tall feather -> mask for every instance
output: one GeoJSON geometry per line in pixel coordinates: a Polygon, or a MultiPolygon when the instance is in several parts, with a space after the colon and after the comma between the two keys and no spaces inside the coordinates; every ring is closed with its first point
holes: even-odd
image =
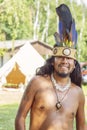
{"type": "Polygon", "coordinates": [[[75,27],[75,22],[72,17],[71,13],[68,7],[69,6],[64,5],[66,4],[61,4],[60,6],[56,8],[57,15],[59,16],[59,34],[61,41],[66,43],[68,40],[68,42],[72,42],[73,43],[72,47],[73,45],[75,47],[77,40],[77,33],[75,27]]]}
{"type": "Polygon", "coordinates": [[[63,22],[61,21],[59,21],[59,31],[61,42],[63,39],[63,22]]]}
{"type": "Polygon", "coordinates": [[[70,36],[73,43],[75,49],[77,42],[77,32],[75,27],[75,23],[74,18],[71,26],[70,35],[70,36]]]}

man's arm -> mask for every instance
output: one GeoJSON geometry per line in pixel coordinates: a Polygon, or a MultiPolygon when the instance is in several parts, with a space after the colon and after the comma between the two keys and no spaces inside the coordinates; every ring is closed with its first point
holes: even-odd
{"type": "Polygon", "coordinates": [[[30,82],[29,83],[24,93],[19,107],[15,120],[15,130],[25,130],[25,120],[28,113],[31,108],[33,101],[34,103],[34,98],[36,90],[36,86],[35,88],[36,84],[34,80],[36,79],[34,79],[30,82]]]}
{"type": "Polygon", "coordinates": [[[85,113],[84,109],[85,103],[85,97],[82,90],[80,90],[79,93],[80,93],[79,96],[79,104],[76,116],[76,130],[85,130],[85,113]]]}

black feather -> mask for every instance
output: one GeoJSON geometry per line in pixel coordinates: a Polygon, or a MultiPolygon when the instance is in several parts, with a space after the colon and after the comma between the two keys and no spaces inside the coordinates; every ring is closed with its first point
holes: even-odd
{"type": "Polygon", "coordinates": [[[59,34],[56,32],[54,35],[56,43],[58,46],[66,45],[71,47],[75,48],[77,43],[77,32],[75,26],[75,22],[70,11],[69,7],[67,5],[63,4],[60,5],[60,6],[56,8],[57,15],[59,16],[59,34]]]}
{"type": "Polygon", "coordinates": [[[63,24],[64,28],[69,30],[69,32],[70,32],[72,21],[72,16],[69,8],[67,8],[69,7],[64,4],[61,4],[60,6],[56,8],[57,15],[59,16],[59,20],[63,22],[63,24]]]}

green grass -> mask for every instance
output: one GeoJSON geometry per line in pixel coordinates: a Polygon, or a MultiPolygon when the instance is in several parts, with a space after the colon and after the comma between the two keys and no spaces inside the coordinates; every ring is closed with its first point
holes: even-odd
{"type": "Polygon", "coordinates": [[[83,85],[82,88],[85,95],[86,100],[85,107],[85,112],[86,122],[87,124],[87,85],[83,85]]]}
{"type": "Polygon", "coordinates": [[[87,85],[83,85],[82,88],[84,92],[85,96],[87,96],[87,85]]]}
{"type": "MultiPolygon", "coordinates": [[[[7,105],[9,104],[5,105],[1,105],[0,108],[0,130],[15,130],[14,126],[14,122],[17,111],[19,104],[15,104],[7,105]]],[[[87,86],[85,86],[87,85],[83,86],[83,89],[84,93],[86,96],[87,98],[87,86]]],[[[26,121],[27,121],[26,125],[27,123],[27,127],[26,130],[30,129],[28,128],[29,120],[29,116],[28,116],[26,121]]],[[[86,123],[87,121],[87,111],[86,112],[86,123]]],[[[85,106],[85,110],[87,110],[87,104],[85,106]]]]}
{"type": "MultiPolygon", "coordinates": [[[[0,106],[0,130],[15,130],[14,126],[16,126],[14,124],[15,120],[16,112],[17,114],[18,104],[12,104],[10,105],[6,105],[0,106]]],[[[28,122],[28,118],[27,117],[27,122],[28,122]]],[[[28,129],[28,125],[27,124],[27,129],[28,129]]],[[[26,123],[28,124],[30,123],[26,123]]]]}
{"type": "Polygon", "coordinates": [[[15,116],[17,109],[17,104],[12,104],[14,105],[6,105],[0,106],[0,130],[14,130],[14,122],[15,116]]]}

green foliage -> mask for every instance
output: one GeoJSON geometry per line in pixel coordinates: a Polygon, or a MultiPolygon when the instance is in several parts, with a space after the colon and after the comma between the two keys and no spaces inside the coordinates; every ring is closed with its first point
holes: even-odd
{"type": "Polygon", "coordinates": [[[7,83],[3,85],[3,87],[10,88],[18,88],[19,87],[18,84],[7,83]]]}
{"type": "Polygon", "coordinates": [[[31,36],[32,33],[31,28],[32,27],[31,16],[30,18],[31,14],[29,10],[28,3],[27,4],[26,0],[21,0],[23,1],[19,0],[20,1],[16,0],[9,0],[9,3],[8,1],[2,4],[1,7],[2,7],[0,11],[1,12],[0,15],[0,21],[1,27],[0,31],[2,35],[3,32],[5,36],[5,39],[0,39],[1,40],[19,39],[27,38],[31,36]],[[31,33],[31,34],[29,33],[30,31],[31,33]]]}
{"type": "Polygon", "coordinates": [[[5,54],[6,50],[7,49],[1,49],[0,47],[0,56],[3,56],[5,54]]]}

